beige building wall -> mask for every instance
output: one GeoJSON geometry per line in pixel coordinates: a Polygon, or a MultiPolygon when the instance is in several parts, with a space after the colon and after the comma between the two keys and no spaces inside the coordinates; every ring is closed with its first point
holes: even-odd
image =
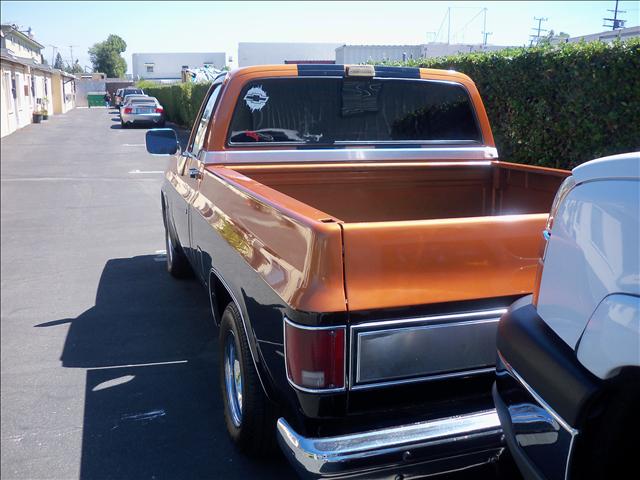
{"type": "Polygon", "coordinates": [[[31,123],[34,103],[31,93],[31,74],[29,67],[9,62],[3,60],[1,66],[2,82],[1,123],[1,136],[4,136],[31,123]]]}

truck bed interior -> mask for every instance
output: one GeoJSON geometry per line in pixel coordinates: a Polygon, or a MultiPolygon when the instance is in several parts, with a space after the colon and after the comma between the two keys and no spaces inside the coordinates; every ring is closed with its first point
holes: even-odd
{"type": "Polygon", "coordinates": [[[558,187],[568,172],[550,169],[533,168],[521,165],[495,161],[491,162],[443,162],[433,163],[314,165],[311,170],[308,165],[234,166],[234,170],[258,182],[326,213],[336,220],[350,223],[365,222],[401,221],[541,213],[548,213],[558,187]]]}

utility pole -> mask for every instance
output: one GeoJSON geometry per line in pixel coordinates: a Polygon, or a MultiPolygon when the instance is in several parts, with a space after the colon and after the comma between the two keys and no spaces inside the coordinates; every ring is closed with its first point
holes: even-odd
{"type": "Polygon", "coordinates": [[[487,43],[487,37],[493,33],[491,32],[487,32],[486,28],[487,16],[487,10],[486,6],[483,10],[484,17],[483,22],[483,32],[482,30],[483,38],[483,47],[486,47],[487,43]]]}
{"type": "Polygon", "coordinates": [[[534,17],[534,21],[538,21],[538,25],[537,27],[533,27],[532,30],[537,31],[536,35],[530,35],[531,39],[530,43],[530,47],[534,45],[534,40],[536,45],[537,45],[540,39],[540,33],[543,32],[548,32],[548,30],[540,28],[542,23],[548,21],[548,18],[544,17],[534,17]]]}
{"type": "Polygon", "coordinates": [[[447,13],[448,18],[448,22],[447,41],[448,46],[450,43],[450,39],[451,21],[451,7],[448,7],[448,15],[447,13]]]}
{"type": "Polygon", "coordinates": [[[609,9],[607,11],[614,13],[613,18],[604,18],[603,20],[606,22],[613,22],[609,25],[605,23],[602,25],[605,27],[610,27],[614,30],[624,28],[626,20],[621,19],[617,18],[619,13],[626,13],[626,11],[618,10],[618,0],[616,0],[614,11],[609,9]]]}
{"type": "Polygon", "coordinates": [[[51,67],[53,67],[55,60],[56,50],[58,50],[58,47],[54,45],[50,44],[46,45],[52,48],[52,58],[51,67]]]}
{"type": "Polygon", "coordinates": [[[73,47],[77,47],[79,45],[69,45],[71,58],[71,63],[70,67],[73,68],[74,63],[73,52],[73,47]]]}

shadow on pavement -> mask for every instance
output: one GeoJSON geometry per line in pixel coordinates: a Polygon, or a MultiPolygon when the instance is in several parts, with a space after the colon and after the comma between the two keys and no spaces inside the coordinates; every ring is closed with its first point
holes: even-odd
{"type": "Polygon", "coordinates": [[[202,287],[195,281],[176,281],[167,274],[162,256],[147,255],[130,258],[112,259],[106,263],[99,282],[95,305],[76,318],[51,321],[35,326],[42,327],[70,323],[61,359],[63,367],[87,369],[80,479],[106,478],[129,479],[154,478],[272,478],[283,479],[293,477],[293,472],[281,456],[264,462],[251,461],[237,453],[227,436],[223,418],[223,407],[218,384],[218,362],[217,331],[210,314],[208,301],[202,287]]]}

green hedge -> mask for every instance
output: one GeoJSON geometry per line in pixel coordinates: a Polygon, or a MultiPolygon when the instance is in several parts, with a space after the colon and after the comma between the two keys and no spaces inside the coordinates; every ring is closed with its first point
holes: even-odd
{"type": "Polygon", "coordinates": [[[166,119],[184,127],[191,128],[205,96],[209,88],[210,83],[184,83],[168,85],[159,85],[145,81],[138,84],[148,95],[156,97],[163,107],[165,111],[166,119]]]}
{"type": "Polygon", "coordinates": [[[518,48],[486,53],[473,53],[440,58],[413,60],[403,65],[457,70],[470,76],[476,84],[484,101],[501,158],[508,161],[562,168],[568,168],[597,157],[640,149],[640,38],[629,41],[607,44],[600,42],[565,44],[555,47],[518,48]]]}

